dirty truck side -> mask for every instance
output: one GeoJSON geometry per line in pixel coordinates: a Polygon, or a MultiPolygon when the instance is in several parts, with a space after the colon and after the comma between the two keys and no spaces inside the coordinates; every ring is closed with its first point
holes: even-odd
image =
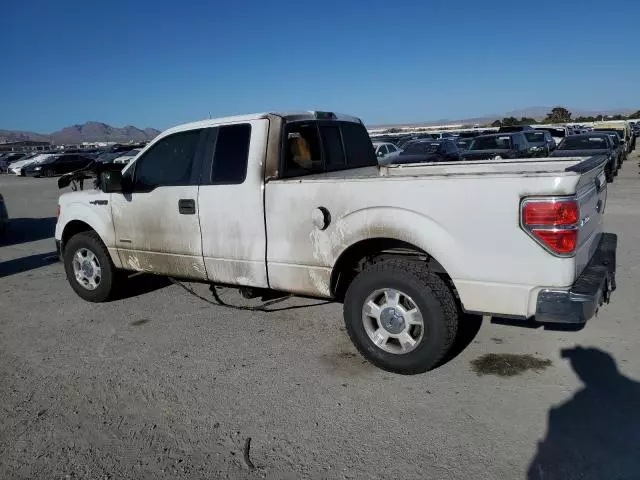
{"type": "Polygon", "coordinates": [[[601,232],[607,194],[603,158],[524,159],[507,162],[444,163],[379,167],[367,131],[359,119],[321,111],[296,114],[260,114],[203,121],[169,129],[153,141],[121,172],[100,172],[96,189],[62,194],[56,236],[71,287],[84,299],[99,303],[114,295],[121,271],[142,271],[196,281],[241,287],[252,293],[274,290],[343,301],[348,334],[363,355],[381,368],[401,373],[423,372],[438,364],[454,343],[461,311],[576,327],[585,323],[615,288],[615,235],[601,232]]]}

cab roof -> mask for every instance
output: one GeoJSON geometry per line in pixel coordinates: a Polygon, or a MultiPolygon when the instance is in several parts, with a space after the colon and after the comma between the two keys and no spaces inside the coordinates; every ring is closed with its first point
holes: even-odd
{"type": "Polygon", "coordinates": [[[356,117],[332,112],[320,111],[303,111],[301,112],[266,112],[216,118],[187,123],[170,128],[161,133],[161,136],[172,133],[200,128],[206,128],[221,125],[247,122],[267,118],[271,116],[279,117],[288,122],[297,121],[328,120],[344,121],[358,123],[362,124],[362,121],[356,117]]]}

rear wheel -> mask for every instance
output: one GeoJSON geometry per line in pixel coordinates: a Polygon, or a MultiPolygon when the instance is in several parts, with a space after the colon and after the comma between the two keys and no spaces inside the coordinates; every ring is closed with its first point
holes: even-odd
{"type": "Polygon", "coordinates": [[[92,302],[102,302],[108,300],[115,291],[114,281],[116,270],[104,245],[98,235],[94,232],[82,232],[72,237],[65,246],[63,256],[65,271],[69,282],[74,291],[83,299],[92,302]]]}
{"type": "Polygon", "coordinates": [[[411,374],[422,373],[437,366],[452,346],[458,326],[458,308],[453,294],[445,282],[422,263],[397,259],[393,259],[371,265],[356,276],[346,292],[344,306],[344,315],[347,332],[354,344],[365,358],[382,369],[401,374],[411,374]]]}

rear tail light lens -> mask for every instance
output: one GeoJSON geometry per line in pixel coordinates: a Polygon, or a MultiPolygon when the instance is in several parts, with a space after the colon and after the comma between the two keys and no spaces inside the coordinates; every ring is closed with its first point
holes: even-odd
{"type": "Polygon", "coordinates": [[[556,253],[564,255],[574,253],[577,245],[578,231],[574,229],[569,230],[533,230],[532,233],[544,244],[556,253]]]}
{"type": "Polygon", "coordinates": [[[528,225],[563,226],[576,224],[579,219],[579,209],[576,200],[569,200],[565,201],[530,201],[525,203],[523,211],[524,217],[524,223],[528,225]]]}
{"type": "Polygon", "coordinates": [[[555,199],[536,198],[523,200],[521,211],[521,226],[533,239],[550,252],[560,256],[569,256],[575,253],[578,244],[579,224],[580,215],[579,206],[575,199],[555,199]]]}

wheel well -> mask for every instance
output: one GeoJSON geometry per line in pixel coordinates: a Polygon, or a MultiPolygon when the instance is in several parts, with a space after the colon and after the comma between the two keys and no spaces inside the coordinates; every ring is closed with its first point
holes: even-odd
{"type": "Polygon", "coordinates": [[[63,252],[65,247],[69,239],[70,239],[77,234],[82,232],[89,231],[94,231],[94,229],[84,222],[79,220],[73,220],[66,225],[63,231],[61,240],[62,242],[61,248],[63,252]]]}
{"type": "Polygon", "coordinates": [[[450,277],[441,264],[425,251],[409,243],[389,238],[375,238],[361,241],[349,247],[341,254],[333,268],[331,278],[331,294],[340,302],[343,298],[349,285],[356,275],[369,264],[376,263],[391,257],[397,258],[399,257],[424,263],[435,273],[439,274],[450,286],[457,297],[457,293],[450,277]]]}

